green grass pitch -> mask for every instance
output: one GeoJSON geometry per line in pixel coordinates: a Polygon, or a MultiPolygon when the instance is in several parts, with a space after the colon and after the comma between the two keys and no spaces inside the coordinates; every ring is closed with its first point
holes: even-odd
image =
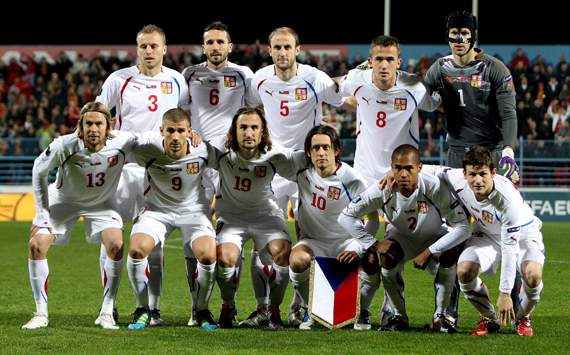
{"type": "MultiPolygon", "coordinates": [[[[180,237],[177,232],[167,240],[165,248],[165,276],[161,309],[166,326],[130,332],[126,327],[134,307],[134,298],[125,269],[123,274],[118,301],[121,329],[117,331],[102,330],[93,325],[101,302],[101,291],[98,263],[99,247],[85,243],[81,223],[75,230],[70,245],[52,247],[48,256],[50,269],[49,292],[50,325],[46,330],[26,331],[19,329],[30,317],[35,309],[28,280],[27,263],[27,246],[29,223],[2,223],[1,229],[0,285],[0,353],[96,353],[100,354],[183,353],[231,354],[240,353],[256,354],[279,353],[319,353],[353,354],[371,353],[506,354],[569,353],[570,315],[569,280],[570,254],[570,224],[545,223],[543,230],[547,258],[545,266],[542,300],[534,314],[535,337],[523,338],[504,328],[500,334],[477,338],[469,335],[478,318],[474,309],[462,298],[460,306],[459,335],[433,334],[424,328],[431,320],[433,308],[433,277],[426,272],[416,270],[408,264],[405,271],[407,304],[412,330],[399,333],[390,333],[374,331],[358,332],[350,329],[302,331],[289,329],[279,332],[239,329],[207,331],[186,326],[190,313],[190,300],[186,282],[180,237]]],[[[238,294],[238,318],[243,319],[254,309],[254,302],[250,279],[246,268],[238,294]]],[[[373,304],[373,324],[377,329],[382,293],[380,289],[373,304]]],[[[217,319],[220,307],[219,291],[216,285],[211,302],[211,309],[217,319]]],[[[498,277],[485,278],[495,301],[498,287],[498,277]]],[[[281,311],[285,320],[292,292],[290,286],[281,311]]],[[[245,263],[249,266],[249,252],[245,263]]]]}

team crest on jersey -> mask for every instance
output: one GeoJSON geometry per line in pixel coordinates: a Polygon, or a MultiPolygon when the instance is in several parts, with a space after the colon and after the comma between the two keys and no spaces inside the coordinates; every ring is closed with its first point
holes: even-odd
{"type": "Polygon", "coordinates": [[[296,101],[300,101],[307,100],[307,88],[296,88],[295,91],[295,97],[296,101]]]}
{"type": "Polygon", "coordinates": [[[417,203],[418,209],[418,213],[421,214],[427,214],[428,212],[428,205],[426,201],[418,201],[417,203]]]}
{"type": "Polygon", "coordinates": [[[170,82],[161,82],[161,92],[164,94],[172,94],[172,83],[170,82]]]}
{"type": "Polygon", "coordinates": [[[236,77],[234,76],[224,76],[224,87],[228,88],[235,87],[236,87],[236,77]]]}
{"type": "Polygon", "coordinates": [[[267,167],[265,166],[255,166],[254,171],[255,178],[256,177],[265,177],[267,172],[267,167]]]}
{"type": "Polygon", "coordinates": [[[187,169],[186,169],[188,174],[192,174],[193,175],[199,173],[200,168],[199,163],[200,162],[190,162],[192,163],[187,163],[187,169]]]}
{"type": "Polygon", "coordinates": [[[492,224],[494,219],[492,213],[491,213],[487,211],[482,211],[482,218],[484,221],[489,223],[492,224]]]}
{"type": "Polygon", "coordinates": [[[109,157],[108,156],[107,163],[109,168],[114,166],[118,164],[119,158],[119,156],[117,155],[109,157]]]}
{"type": "Polygon", "coordinates": [[[331,186],[330,186],[328,190],[327,197],[328,199],[335,200],[339,200],[341,192],[341,189],[337,187],[331,186]]]}
{"type": "Polygon", "coordinates": [[[405,111],[407,108],[407,98],[395,98],[394,101],[394,109],[397,111],[405,111]]]}
{"type": "Polygon", "coordinates": [[[477,88],[482,86],[482,77],[481,75],[473,74],[472,76],[471,74],[471,79],[470,84],[471,86],[477,88]]]}

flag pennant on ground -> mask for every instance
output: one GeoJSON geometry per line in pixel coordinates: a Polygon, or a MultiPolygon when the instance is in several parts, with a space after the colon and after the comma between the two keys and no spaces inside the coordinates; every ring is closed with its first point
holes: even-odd
{"type": "Polygon", "coordinates": [[[341,264],[334,258],[317,256],[313,261],[311,267],[311,282],[309,308],[311,317],[328,328],[338,328],[354,322],[358,315],[360,296],[359,288],[358,265],[348,266],[345,264],[341,264]]]}

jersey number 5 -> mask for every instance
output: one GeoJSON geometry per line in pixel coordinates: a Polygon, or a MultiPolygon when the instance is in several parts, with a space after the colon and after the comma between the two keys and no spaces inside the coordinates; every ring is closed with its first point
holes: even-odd
{"type": "Polygon", "coordinates": [[[289,114],[289,107],[287,106],[288,102],[288,100],[281,100],[280,107],[280,115],[283,116],[288,116],[289,114]]]}

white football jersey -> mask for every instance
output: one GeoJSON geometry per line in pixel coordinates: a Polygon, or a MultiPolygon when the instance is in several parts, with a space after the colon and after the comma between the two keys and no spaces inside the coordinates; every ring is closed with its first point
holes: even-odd
{"type": "Polygon", "coordinates": [[[351,167],[342,162],[336,173],[326,178],[322,178],[312,166],[302,170],[297,174],[296,179],[298,184],[299,194],[298,220],[302,236],[320,240],[328,240],[351,239],[350,235],[338,222],[338,217],[344,208],[355,198],[366,189],[365,183],[358,173],[351,167]]]}
{"type": "Polygon", "coordinates": [[[322,122],[322,103],[326,102],[335,106],[342,106],[342,98],[338,92],[338,87],[327,74],[311,66],[297,63],[298,67],[296,75],[287,81],[280,80],[275,73],[274,65],[267,66],[257,71],[254,76],[251,85],[253,105],[262,103],[264,108],[272,141],[277,143],[284,147],[292,149],[303,149],[304,139],[309,130],[322,122]]]}
{"type": "Polygon", "coordinates": [[[163,114],[170,109],[186,105],[188,98],[188,90],[186,82],[179,72],[163,66],[161,73],[151,77],[143,75],[136,65],[131,67],[118,70],[112,73],[104,82],[101,93],[95,100],[104,104],[110,109],[116,108],[116,116],[117,120],[115,128],[124,131],[141,133],[147,131],[159,131],[162,121],[163,114]]]}
{"type": "Polygon", "coordinates": [[[228,65],[218,70],[209,69],[206,62],[186,68],[182,73],[189,88],[189,107],[191,114],[192,128],[198,132],[205,141],[218,136],[225,136],[230,128],[232,119],[237,110],[247,104],[246,99],[253,75],[252,71],[247,67],[228,62],[228,65]]]}
{"type": "Polygon", "coordinates": [[[498,174],[493,177],[494,189],[486,200],[478,201],[464,177],[463,169],[454,169],[430,166],[428,164],[426,172],[437,173],[443,170],[446,178],[453,188],[455,193],[472,217],[477,221],[478,227],[485,235],[491,238],[493,243],[500,244],[502,252],[502,259],[500,289],[505,290],[511,290],[514,284],[518,251],[518,243],[521,238],[521,229],[527,229],[540,230],[542,223],[534,214],[510,180],[498,174]]]}
{"type": "Polygon", "coordinates": [[[209,202],[202,184],[204,169],[215,165],[216,155],[213,148],[205,143],[201,143],[198,147],[194,147],[188,142],[189,153],[180,159],[173,159],[166,155],[163,145],[163,137],[155,132],[148,132],[140,139],[141,145],[133,152],[136,162],[146,168],[145,181],[145,209],[153,211],[170,212],[180,215],[187,215],[195,213],[209,213],[209,202]]]}
{"type": "Polygon", "coordinates": [[[268,215],[277,216],[283,218],[283,213],[277,203],[271,184],[274,176],[278,172],[290,176],[292,167],[290,153],[286,153],[275,146],[272,150],[256,158],[249,160],[242,158],[240,154],[231,150],[220,155],[216,168],[220,175],[220,193],[216,198],[215,212],[222,220],[226,216],[249,220],[268,215]]]}
{"type": "Polygon", "coordinates": [[[376,87],[373,82],[373,69],[366,70],[352,69],[340,84],[340,92],[342,96],[355,96],[357,103],[357,135],[354,165],[362,175],[376,180],[380,178],[391,168],[391,155],[394,149],[403,144],[409,144],[415,147],[419,145],[418,106],[422,105],[427,91],[424,85],[417,76],[398,71],[396,85],[385,91],[376,87]]]}
{"type": "Polygon", "coordinates": [[[131,151],[136,143],[136,135],[127,132],[112,131],[114,137],[107,140],[105,145],[99,152],[91,152],[85,148],[84,141],[74,133],[62,136],[56,139],[35,159],[32,175],[33,187],[35,195],[36,216],[35,223],[43,223],[49,220],[49,206],[62,203],[79,206],[83,209],[108,203],[115,193],[121,174],[126,155],[131,151]],[[57,167],[57,178],[54,184],[56,192],[48,202],[48,184],[47,179],[49,172],[57,167]]]}
{"type": "MultiPolygon", "coordinates": [[[[460,203],[453,195],[450,187],[443,179],[432,175],[419,173],[418,188],[407,198],[398,191],[390,191],[387,187],[380,191],[379,184],[374,184],[347,206],[342,213],[351,217],[360,218],[373,211],[381,209],[388,222],[388,229],[395,228],[398,232],[407,236],[420,239],[431,238],[435,235],[445,235],[433,244],[429,250],[434,254],[438,254],[466,240],[470,236],[467,217],[460,203]],[[443,217],[451,226],[463,228],[453,228],[448,232],[443,221],[443,217]]],[[[351,231],[352,236],[363,238],[363,227],[351,231]]]]}

